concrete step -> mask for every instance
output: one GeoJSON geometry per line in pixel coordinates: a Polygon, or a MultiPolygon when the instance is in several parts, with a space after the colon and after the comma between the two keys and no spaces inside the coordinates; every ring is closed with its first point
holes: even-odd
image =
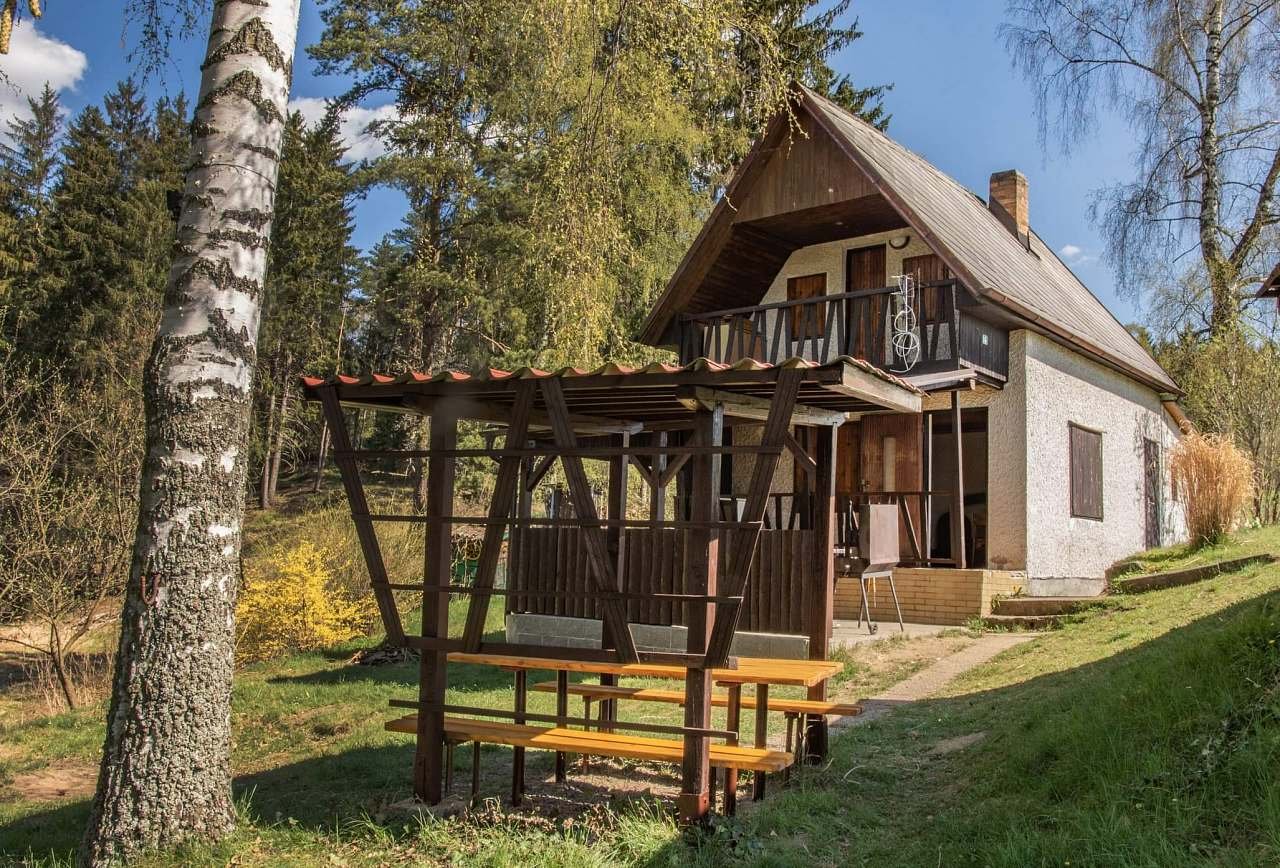
{"type": "Polygon", "coordinates": [[[994,615],[1023,616],[1063,615],[1080,612],[1092,608],[1107,605],[1107,598],[1094,596],[1081,597],[1073,596],[1035,597],[1019,596],[1017,597],[998,597],[993,602],[992,611],[994,615]]]}
{"type": "Polygon", "coordinates": [[[1058,626],[1066,616],[1062,615],[1009,615],[992,615],[986,616],[981,619],[984,625],[989,628],[1007,630],[1047,630],[1058,626]]]}

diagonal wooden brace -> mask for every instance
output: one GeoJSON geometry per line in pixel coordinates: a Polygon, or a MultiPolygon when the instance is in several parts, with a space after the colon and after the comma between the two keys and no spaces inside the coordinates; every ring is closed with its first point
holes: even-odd
{"type": "MultiPolygon", "coordinates": [[[[757,456],[740,521],[756,523],[752,529],[736,531],[726,561],[727,569],[719,594],[731,598],[741,598],[755,554],[777,464],[780,453],[765,453],[757,456]]],[[[784,446],[789,432],[791,417],[803,375],[803,369],[789,368],[781,371],[762,437],[762,446],[784,446]]],[[[724,666],[727,659],[741,609],[740,599],[716,606],[715,618],[707,652],[707,666],[712,667],[724,666]]]]}
{"type": "MultiPolygon", "coordinates": [[[[486,525],[477,571],[473,585],[477,592],[472,594],[463,636],[464,646],[468,652],[475,653],[480,649],[491,595],[483,592],[494,587],[497,565],[507,525],[498,520],[486,525]]],[[[510,518],[514,504],[521,459],[519,455],[504,455],[500,461],[488,518],[494,520],[510,518]]],[[[519,382],[506,436],[505,449],[509,450],[521,448],[527,439],[528,424],[536,389],[536,381],[531,379],[519,382]]]]}
{"type": "MultiPolygon", "coordinates": [[[[582,522],[584,544],[589,566],[589,575],[598,590],[617,593],[622,590],[616,570],[608,555],[606,534],[603,527],[598,525],[598,516],[580,456],[574,455],[561,455],[561,461],[576,514],[582,522]]],[[[561,384],[554,377],[540,380],[545,404],[557,445],[562,449],[577,449],[576,438],[572,430],[561,384]]],[[[633,638],[628,627],[625,610],[617,597],[599,601],[609,633],[616,644],[619,660],[625,663],[636,662],[638,658],[633,638]]]]}
{"type": "Polygon", "coordinates": [[[369,509],[355,458],[351,457],[352,446],[335,386],[325,386],[317,390],[332,439],[335,463],[338,467],[353,519],[358,539],[369,575],[372,589],[387,636],[388,643],[402,646],[404,638],[403,625],[391,590],[388,586],[388,576],[373,523],[369,517],[369,509]]]}

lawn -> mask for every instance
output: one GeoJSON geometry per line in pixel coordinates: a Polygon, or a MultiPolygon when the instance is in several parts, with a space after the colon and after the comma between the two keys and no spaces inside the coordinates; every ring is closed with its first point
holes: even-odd
{"type": "MultiPolygon", "coordinates": [[[[837,736],[828,763],[799,773],[792,785],[700,835],[683,836],[670,820],[670,801],[646,798],[640,790],[611,800],[599,781],[649,779],[653,769],[615,766],[602,777],[571,776],[571,790],[596,806],[582,813],[559,810],[555,785],[535,782],[550,770],[550,757],[530,754],[534,801],[552,807],[539,814],[512,814],[495,803],[453,820],[424,818],[405,804],[412,751],[408,738],[383,732],[387,699],[412,692],[413,664],[361,667],[346,662],[354,646],[261,664],[240,673],[234,697],[236,791],[243,818],[238,832],[218,846],[156,856],[152,864],[287,864],[612,865],[760,864],[765,865],[1275,865],[1280,857],[1280,566],[1270,565],[1180,588],[1138,595],[1003,654],[953,683],[941,695],[837,736]]],[[[82,791],[52,800],[22,799],[14,783],[52,772],[91,769],[103,738],[100,708],[13,723],[0,734],[0,860],[67,861],[84,822],[88,801],[82,791]]],[[[840,691],[865,696],[919,668],[938,648],[916,655],[902,642],[845,655],[850,666],[840,691]]],[[[505,705],[510,702],[510,677],[483,667],[451,666],[451,703],[505,705]]],[[[485,793],[500,798],[507,784],[509,753],[494,747],[484,751],[485,793]]],[[[1224,553],[1280,549],[1280,530],[1246,533],[1224,553]]],[[[641,707],[655,719],[674,720],[675,709],[641,707]]],[[[1161,568],[1189,554],[1154,555],[1161,568]]],[[[552,696],[534,694],[530,701],[550,710],[552,696]]],[[[456,759],[463,787],[468,751],[456,759]]]]}

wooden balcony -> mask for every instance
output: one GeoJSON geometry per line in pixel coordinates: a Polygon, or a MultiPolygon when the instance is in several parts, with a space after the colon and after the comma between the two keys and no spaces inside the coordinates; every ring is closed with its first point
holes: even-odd
{"type": "Polygon", "coordinates": [[[750,358],[773,364],[793,356],[821,362],[843,355],[859,358],[899,375],[924,374],[970,367],[1002,380],[1008,376],[1008,339],[1005,331],[971,315],[964,309],[968,298],[954,279],[919,285],[915,310],[921,349],[919,360],[908,369],[894,353],[892,343],[892,324],[901,304],[897,286],[871,289],[731,309],[681,315],[678,328],[679,351],[682,364],[701,356],[726,364],[750,358]]]}

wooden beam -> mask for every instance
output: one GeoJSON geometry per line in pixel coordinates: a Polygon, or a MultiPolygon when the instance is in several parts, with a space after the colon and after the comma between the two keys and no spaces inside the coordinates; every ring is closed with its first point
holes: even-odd
{"type": "MultiPolygon", "coordinates": [[[[456,460],[448,457],[433,457],[428,462],[427,473],[426,512],[428,519],[424,542],[424,586],[448,584],[452,565],[451,526],[440,519],[452,509],[456,460]]],[[[442,712],[425,712],[418,716],[414,768],[414,793],[427,804],[438,804],[442,798],[444,723],[442,712]]],[[[443,703],[447,689],[447,654],[438,650],[423,650],[420,657],[419,674],[419,702],[443,703]]],[[[448,596],[445,592],[423,592],[421,637],[424,641],[448,638],[448,596]]],[[[448,449],[457,444],[457,420],[441,412],[430,421],[430,442],[433,447],[448,449]]]]}
{"type": "MultiPolygon", "coordinates": [[[[817,463],[808,454],[789,429],[785,434],[785,444],[800,469],[809,479],[813,478],[817,470],[817,463]]],[[[837,426],[816,426],[820,427],[839,427],[837,426]]]]}
{"type": "MultiPolygon", "coordinates": [[[[637,461],[639,456],[619,456],[609,460],[609,469],[607,493],[607,515],[610,520],[625,521],[626,517],[628,469],[633,461],[637,461]]],[[[626,543],[625,528],[621,525],[613,525],[606,530],[606,548],[617,575],[620,591],[625,585],[626,543]]],[[[602,625],[602,648],[612,648],[616,646],[616,641],[609,631],[602,625]]],[[[624,433],[617,435],[619,447],[629,446],[629,435],[624,433]]]]}
{"type": "MultiPolygon", "coordinates": [[[[514,407],[462,397],[415,395],[405,397],[405,403],[424,415],[429,416],[442,411],[454,413],[457,418],[508,424],[513,420],[514,407]]],[[[570,420],[575,431],[583,433],[635,433],[643,429],[642,423],[584,414],[570,414],[570,420]]],[[[547,413],[533,408],[529,414],[529,426],[549,429],[550,423],[547,413]]]]}
{"type": "Polygon", "coordinates": [[[921,413],[922,397],[902,387],[846,362],[839,383],[834,387],[841,393],[892,411],[906,413],[921,413]]]}
{"type": "Polygon", "coordinates": [[[403,625],[393,596],[388,589],[379,586],[388,583],[388,576],[373,522],[368,518],[369,508],[357,465],[352,454],[352,444],[335,387],[327,386],[317,390],[332,438],[334,463],[338,468],[352,514],[358,539],[370,578],[374,595],[389,643],[402,644],[404,637],[403,625]]]}
{"type": "MultiPolygon", "coordinates": [[[[661,522],[665,520],[666,502],[666,487],[670,478],[667,474],[667,457],[661,453],[653,456],[649,519],[655,522],[661,522]]],[[[665,432],[658,432],[651,435],[659,445],[666,446],[669,435],[665,432]]]]}
{"type": "MultiPolygon", "coordinates": [[[[726,416],[761,421],[767,420],[772,403],[769,399],[739,394],[729,391],[694,386],[677,389],[678,401],[689,409],[708,408],[719,404],[726,416]]],[[[791,422],[798,425],[840,425],[846,421],[847,413],[798,405],[793,408],[791,422]]]]}
{"type": "MultiPolygon", "coordinates": [[[[745,530],[737,533],[727,559],[726,590],[729,596],[742,596],[759,538],[759,523],[763,523],[779,455],[767,453],[759,456],[755,463],[741,520],[758,523],[754,530],[745,530]]],[[[791,413],[802,379],[802,369],[785,369],[780,375],[772,409],[762,434],[762,446],[777,446],[782,444],[788,431],[791,413]]],[[[707,652],[708,659],[714,665],[727,659],[742,605],[730,603],[716,608],[714,627],[707,652]]]]}
{"type": "MultiPolygon", "coordinates": [[[[688,734],[684,737],[681,790],[678,800],[680,820],[687,823],[701,821],[710,809],[710,787],[709,740],[703,736],[688,734]]],[[[718,589],[719,537],[713,530],[694,530],[689,533],[686,551],[686,591],[708,595],[715,595],[718,589]]],[[[692,480],[690,495],[691,520],[701,522],[715,520],[719,501],[719,456],[703,453],[692,459],[692,480]]],[[[686,673],[684,726],[690,729],[706,729],[710,725],[712,684],[710,674],[705,668],[687,668],[686,673]]],[[[708,647],[709,633],[716,608],[715,604],[689,606],[686,616],[686,654],[705,655],[708,647]]],[[[714,446],[722,443],[724,411],[714,406],[710,408],[699,407],[695,411],[695,435],[701,445],[714,446]]]]}
{"type": "Polygon", "coordinates": [[[957,569],[965,569],[967,565],[964,537],[964,489],[962,425],[958,389],[951,392],[951,409],[956,471],[956,478],[952,493],[951,527],[952,555],[957,569]]]}
{"type": "MultiPolygon", "coordinates": [[[[580,457],[572,454],[576,446],[576,439],[572,430],[561,384],[556,378],[540,379],[545,405],[550,417],[556,443],[562,454],[561,460],[576,515],[590,523],[596,521],[598,517],[580,457]]],[[[583,542],[590,568],[589,574],[599,589],[618,592],[622,591],[616,571],[609,558],[604,531],[583,530],[583,542]]],[[[605,600],[601,602],[605,627],[617,645],[618,659],[625,663],[635,661],[638,655],[627,623],[625,609],[615,600],[605,600]]],[[[624,448],[616,454],[626,454],[624,448]]]]}
{"type": "MultiPolygon", "coordinates": [[[[522,457],[509,455],[500,459],[496,480],[488,515],[490,521],[511,518],[522,457]]],[[[481,551],[473,586],[482,592],[494,585],[498,560],[506,527],[498,523],[488,523],[485,528],[481,551]]],[[[537,386],[535,379],[520,383],[505,440],[507,449],[515,449],[524,444],[537,386]]],[[[464,635],[464,642],[468,650],[476,650],[480,645],[491,597],[484,592],[471,596],[464,635]]]]}

